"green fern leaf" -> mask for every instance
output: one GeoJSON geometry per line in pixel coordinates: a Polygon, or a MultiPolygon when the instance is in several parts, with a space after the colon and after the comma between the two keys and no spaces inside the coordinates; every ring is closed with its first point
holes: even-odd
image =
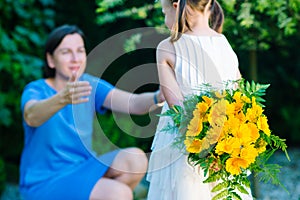
{"type": "Polygon", "coordinates": [[[219,193],[212,198],[212,200],[219,200],[224,198],[228,196],[229,194],[228,190],[223,190],[223,191],[219,193]]]}
{"type": "Polygon", "coordinates": [[[210,174],[208,178],[203,181],[203,183],[208,183],[215,182],[221,179],[221,174],[217,172],[216,173],[210,174]]]}
{"type": "Polygon", "coordinates": [[[242,199],[236,192],[232,192],[231,194],[230,192],[230,196],[235,200],[242,200],[242,199]]]}
{"type": "Polygon", "coordinates": [[[249,192],[241,185],[237,185],[235,186],[241,193],[245,194],[249,194],[249,192]]]}
{"type": "Polygon", "coordinates": [[[228,184],[225,182],[223,182],[218,184],[210,191],[213,192],[217,192],[222,190],[228,187],[228,184]]]}
{"type": "Polygon", "coordinates": [[[248,179],[247,177],[246,179],[240,180],[242,181],[240,182],[248,188],[250,188],[251,184],[249,180],[248,179]]]}

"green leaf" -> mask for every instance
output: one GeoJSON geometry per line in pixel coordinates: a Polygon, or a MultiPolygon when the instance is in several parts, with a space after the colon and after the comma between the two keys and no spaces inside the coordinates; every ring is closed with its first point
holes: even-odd
{"type": "Polygon", "coordinates": [[[106,11],[111,8],[113,8],[117,6],[123,5],[126,2],[123,0],[97,0],[96,2],[98,5],[98,7],[96,11],[97,13],[101,13],[106,11]]]}
{"type": "Polygon", "coordinates": [[[2,108],[0,111],[0,117],[2,120],[0,121],[0,125],[1,124],[7,127],[12,124],[11,112],[10,110],[6,108],[2,108]]]}
{"type": "Polygon", "coordinates": [[[4,52],[6,51],[10,52],[14,52],[17,51],[17,46],[15,42],[8,36],[8,34],[3,31],[0,31],[0,45],[4,52]]]}
{"type": "Polygon", "coordinates": [[[0,70],[2,70],[2,69],[10,67],[12,60],[10,54],[6,53],[1,53],[0,56],[0,61],[1,59],[0,66],[0,70]]]}
{"type": "Polygon", "coordinates": [[[220,172],[217,172],[210,174],[208,178],[203,181],[203,183],[208,183],[215,182],[221,179],[222,176],[220,172]]]}
{"type": "Polygon", "coordinates": [[[213,188],[211,191],[212,192],[217,192],[224,189],[228,187],[228,184],[225,182],[223,182],[218,184],[214,187],[213,188]]]}
{"type": "Polygon", "coordinates": [[[256,101],[259,102],[266,102],[266,100],[258,96],[257,98],[256,96],[256,101]]]}
{"type": "Polygon", "coordinates": [[[212,200],[217,200],[222,199],[229,195],[229,194],[228,190],[223,190],[223,191],[219,193],[212,198],[212,200]]]}
{"type": "Polygon", "coordinates": [[[241,185],[238,184],[234,186],[242,193],[245,194],[249,194],[249,192],[241,185]]]}
{"type": "Polygon", "coordinates": [[[235,192],[231,192],[230,195],[234,200],[242,200],[242,199],[239,194],[238,194],[235,192]]]}
{"type": "Polygon", "coordinates": [[[142,34],[138,33],[133,35],[128,39],[127,39],[124,45],[124,48],[125,52],[128,52],[126,53],[136,50],[137,43],[138,45],[141,42],[142,34]]]}
{"type": "Polygon", "coordinates": [[[249,178],[244,178],[246,179],[242,179],[241,182],[241,183],[247,187],[248,188],[250,188],[251,184],[249,180],[247,179],[249,178]]]}
{"type": "Polygon", "coordinates": [[[39,0],[39,3],[40,1],[42,5],[46,7],[49,6],[56,4],[55,3],[55,1],[53,0],[39,0]]]}
{"type": "Polygon", "coordinates": [[[254,91],[256,90],[256,85],[254,81],[252,79],[251,84],[251,90],[254,91]]]}
{"type": "Polygon", "coordinates": [[[251,87],[249,82],[247,80],[246,85],[246,89],[248,92],[251,91],[251,87]]]}

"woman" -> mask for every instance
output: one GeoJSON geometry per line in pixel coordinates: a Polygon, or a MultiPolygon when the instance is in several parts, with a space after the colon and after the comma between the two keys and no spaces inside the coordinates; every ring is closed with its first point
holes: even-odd
{"type": "Polygon", "coordinates": [[[114,151],[96,158],[88,149],[91,144],[92,124],[95,112],[102,113],[107,109],[134,114],[146,114],[154,104],[162,100],[160,93],[150,93],[134,94],[123,91],[114,87],[105,81],[84,73],[86,66],[86,52],[83,32],[77,26],[63,25],[52,31],[46,43],[45,56],[45,78],[31,82],[24,88],[21,105],[24,120],[25,140],[24,149],[22,153],[20,169],[20,190],[24,198],[32,200],[37,199],[41,200],[45,199],[103,199],[107,200],[111,199],[126,200],[134,198],[132,192],[144,175],[147,167],[147,159],[143,151],[137,148],[130,148],[114,151]]]}

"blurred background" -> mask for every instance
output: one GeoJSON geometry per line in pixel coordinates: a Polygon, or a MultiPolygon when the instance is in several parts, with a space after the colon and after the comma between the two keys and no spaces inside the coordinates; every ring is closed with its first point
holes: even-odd
{"type": "MultiPolygon", "coordinates": [[[[114,35],[127,30],[143,27],[164,27],[160,1],[148,0],[141,1],[127,0],[66,0],[62,1],[48,0],[0,0],[1,17],[0,22],[0,161],[0,195],[8,185],[18,183],[18,171],[20,155],[23,145],[23,132],[20,108],[20,98],[23,88],[28,82],[42,77],[44,43],[49,32],[55,27],[66,23],[78,25],[84,32],[87,38],[87,52],[89,52],[99,44],[114,35]]],[[[224,10],[225,16],[224,33],[239,58],[241,72],[244,78],[262,83],[270,83],[271,85],[267,91],[265,111],[274,134],[286,139],[291,155],[292,161],[287,164],[282,160],[284,177],[298,178],[298,180],[289,179],[290,190],[300,190],[299,164],[300,156],[299,148],[300,138],[300,58],[299,54],[300,40],[300,0],[219,0],[224,10]]],[[[137,66],[148,63],[155,63],[155,48],[146,48],[135,50],[140,45],[148,41],[146,36],[137,33],[128,37],[121,46],[124,52],[122,56],[118,57],[108,67],[101,77],[114,85],[123,74],[137,66]]],[[[119,147],[137,146],[149,153],[155,129],[148,129],[151,137],[138,137],[139,133],[133,133],[137,130],[126,123],[126,117],[121,122],[131,134],[127,134],[117,126],[111,112],[97,117],[108,138],[119,147]]],[[[146,116],[132,116],[133,120],[141,126],[146,126],[150,120],[157,120],[157,117],[146,116]]],[[[157,84],[147,84],[139,88],[134,92],[153,91],[159,88],[157,84]]],[[[156,34],[162,39],[168,37],[167,33],[158,31],[156,34]]],[[[289,196],[283,199],[300,199],[300,192],[295,196],[289,196]]],[[[95,147],[97,150],[97,141],[102,140],[95,134],[95,147]]],[[[259,186],[261,193],[266,192],[265,186],[259,186]]],[[[154,47],[158,44],[159,40],[151,41],[154,47]]]]}

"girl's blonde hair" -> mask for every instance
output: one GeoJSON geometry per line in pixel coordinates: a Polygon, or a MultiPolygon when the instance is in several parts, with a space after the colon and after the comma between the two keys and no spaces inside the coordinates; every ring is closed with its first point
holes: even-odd
{"type": "Polygon", "coordinates": [[[209,8],[211,13],[210,18],[210,24],[211,28],[215,30],[216,32],[221,33],[222,31],[224,19],[224,14],[222,9],[220,5],[217,1],[218,0],[169,0],[172,2],[170,3],[178,2],[177,15],[175,24],[174,24],[171,36],[171,41],[173,42],[177,41],[180,37],[180,33],[184,33],[187,30],[191,30],[190,24],[189,24],[187,12],[186,5],[189,5],[193,10],[197,10],[201,12],[204,12],[205,7],[206,8],[207,4],[211,4],[209,8]]]}

